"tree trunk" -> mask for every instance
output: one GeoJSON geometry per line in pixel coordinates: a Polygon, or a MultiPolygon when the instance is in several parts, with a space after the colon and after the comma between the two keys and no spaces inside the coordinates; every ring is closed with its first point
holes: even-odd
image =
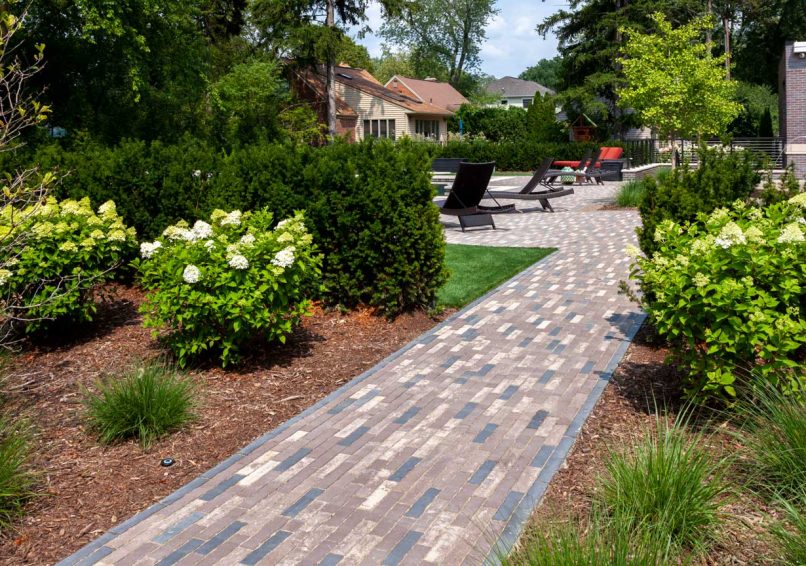
{"type": "Polygon", "coordinates": [[[724,37],[725,53],[726,57],[725,62],[726,77],[729,81],[731,78],[731,65],[732,55],[731,48],[732,50],[731,41],[731,22],[728,17],[724,17],[723,20],[724,37]]]}
{"type": "MultiPolygon", "coordinates": [[[[329,49],[326,64],[326,87],[327,109],[327,118],[328,132],[332,142],[336,135],[336,120],[337,122],[336,109],[335,76],[335,54],[329,49]]],[[[334,0],[327,0],[326,13],[326,26],[331,28],[335,26],[334,0]]]]}

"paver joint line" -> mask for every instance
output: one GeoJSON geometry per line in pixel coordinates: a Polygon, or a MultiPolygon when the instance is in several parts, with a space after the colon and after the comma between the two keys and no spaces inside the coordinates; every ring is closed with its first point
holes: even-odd
{"type": "Polygon", "coordinates": [[[505,215],[496,220],[498,229],[462,232],[447,219],[445,236],[450,243],[554,247],[558,251],[499,286],[287,422],[264,435],[141,514],[125,521],[60,564],[129,562],[135,552],[146,563],[211,560],[229,564],[288,563],[323,564],[459,564],[497,561],[493,546],[505,553],[514,544],[525,521],[562,463],[645,315],[616,291],[618,281],[628,276],[629,263],[622,251],[633,239],[639,216],[631,211],[595,212],[596,203],[613,195],[614,185],[581,188],[552,213],[505,215]]]}

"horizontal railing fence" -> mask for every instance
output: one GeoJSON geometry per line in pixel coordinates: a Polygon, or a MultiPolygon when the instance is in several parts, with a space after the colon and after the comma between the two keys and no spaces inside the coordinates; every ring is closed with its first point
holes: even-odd
{"type": "MultiPolygon", "coordinates": [[[[709,147],[723,146],[731,151],[738,151],[749,150],[769,158],[769,165],[774,168],[779,169],[784,167],[783,158],[784,141],[780,137],[755,137],[753,138],[735,138],[726,143],[718,139],[709,140],[705,142],[709,147]]],[[[667,163],[671,161],[671,152],[668,148],[669,144],[667,140],[655,140],[644,139],[623,141],[625,157],[631,159],[631,166],[635,167],[652,163],[667,163]]],[[[697,150],[699,142],[691,140],[677,139],[675,145],[682,160],[697,164],[697,150]]]]}

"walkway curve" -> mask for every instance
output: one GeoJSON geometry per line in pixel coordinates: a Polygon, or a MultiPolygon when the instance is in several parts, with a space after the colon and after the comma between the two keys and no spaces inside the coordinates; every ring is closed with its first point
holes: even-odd
{"type": "MultiPolygon", "coordinates": [[[[463,233],[446,217],[446,238],[450,243],[554,247],[559,250],[472,304],[293,419],[260,438],[159,503],[119,525],[60,564],[369,564],[480,564],[494,557],[493,547],[509,549],[552,477],[563,463],[581,427],[645,316],[617,291],[618,281],[627,277],[629,263],[623,251],[639,221],[636,212],[596,210],[616,189],[611,186],[578,188],[576,194],[553,203],[557,212],[498,215],[495,229],[463,233]]],[[[503,189],[526,179],[508,178],[493,183],[503,189]]]]}

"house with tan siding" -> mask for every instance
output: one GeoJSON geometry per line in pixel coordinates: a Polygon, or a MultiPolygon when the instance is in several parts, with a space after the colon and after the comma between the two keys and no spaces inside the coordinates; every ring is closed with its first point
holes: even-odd
{"type": "MultiPolygon", "coordinates": [[[[369,137],[397,139],[405,136],[439,142],[447,140],[447,118],[454,113],[448,109],[386,87],[365,70],[343,66],[336,66],[337,132],[351,140],[362,140],[369,137]]],[[[324,68],[314,70],[298,71],[292,80],[292,87],[298,96],[312,102],[321,120],[326,121],[325,85],[324,68]]]]}

